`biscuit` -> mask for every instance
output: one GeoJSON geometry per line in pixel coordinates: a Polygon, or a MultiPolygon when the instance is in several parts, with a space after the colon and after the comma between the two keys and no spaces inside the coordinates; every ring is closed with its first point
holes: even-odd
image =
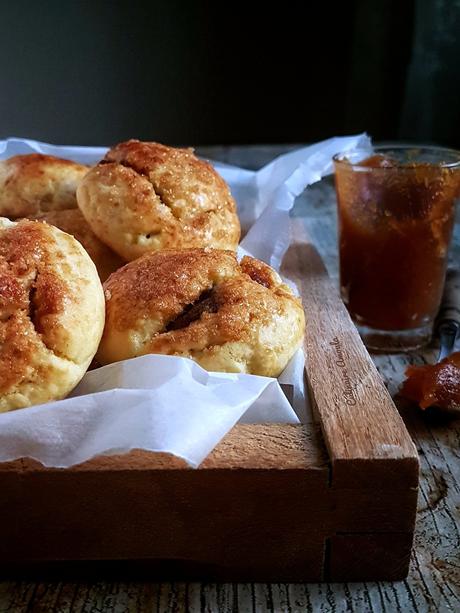
{"type": "Polygon", "coordinates": [[[54,211],[36,216],[35,219],[44,221],[75,237],[81,243],[88,253],[95,265],[102,283],[113,272],[124,265],[125,261],[121,259],[118,255],[97,238],[84,218],[79,209],[67,209],[69,210],[54,211]]]}
{"type": "Polygon", "coordinates": [[[27,220],[15,222],[0,217],[0,412],[11,410],[62,398],[81,380],[95,353],[104,327],[104,294],[95,266],[82,246],[71,236],[48,224],[27,220]]]}
{"type": "Polygon", "coordinates": [[[235,202],[226,183],[210,164],[197,158],[191,149],[182,149],[165,146],[157,143],[131,140],[113,147],[101,162],[87,173],[77,189],[78,204],[88,222],[97,236],[126,260],[130,261],[148,252],[164,249],[180,249],[194,247],[207,247],[236,250],[240,236],[240,226],[235,202]]]}
{"type": "Polygon", "coordinates": [[[37,154],[19,155],[0,161],[0,216],[16,219],[22,217],[31,217],[48,211],[77,208],[76,189],[79,182],[88,171],[87,167],[68,160],[36,153],[37,154]]]}
{"type": "Polygon", "coordinates": [[[301,343],[305,326],[304,312],[300,301],[282,281],[276,272],[261,261],[246,256],[239,264],[233,252],[208,249],[191,249],[179,251],[161,251],[148,254],[126,265],[110,276],[104,285],[106,301],[106,324],[97,356],[98,361],[103,364],[151,353],[175,355],[192,358],[207,370],[248,373],[275,377],[280,374],[301,343]]]}

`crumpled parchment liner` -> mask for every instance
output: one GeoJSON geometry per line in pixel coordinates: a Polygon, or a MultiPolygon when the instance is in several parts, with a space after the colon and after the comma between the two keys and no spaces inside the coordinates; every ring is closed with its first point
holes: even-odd
{"type": "MultiPolygon", "coordinates": [[[[191,360],[170,356],[150,355],[114,364],[89,372],[68,399],[16,411],[0,414],[0,462],[25,457],[34,458],[46,466],[69,467],[101,454],[124,453],[136,448],[171,453],[185,460],[195,468],[237,422],[256,423],[274,422],[295,423],[307,420],[303,374],[303,356],[300,350],[293,358],[279,380],[243,374],[208,373],[191,360]],[[281,388],[280,382],[294,400],[292,408],[281,388]]],[[[332,171],[332,154],[351,149],[370,147],[370,140],[364,135],[332,138],[281,156],[257,172],[215,163],[217,169],[227,181],[238,204],[238,210],[245,236],[238,251],[261,259],[278,269],[291,240],[289,212],[297,196],[308,186],[332,171]]],[[[13,138],[0,142],[0,159],[23,153],[39,152],[71,159],[81,163],[94,164],[104,156],[106,148],[54,146],[25,139],[13,138]]]]}

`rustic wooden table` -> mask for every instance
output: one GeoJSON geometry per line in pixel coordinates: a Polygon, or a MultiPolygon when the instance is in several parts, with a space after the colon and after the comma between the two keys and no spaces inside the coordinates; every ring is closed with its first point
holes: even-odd
{"type": "MultiPolygon", "coordinates": [[[[179,611],[228,612],[232,611],[327,612],[367,612],[460,611],[460,421],[417,411],[400,404],[400,409],[419,452],[421,463],[421,479],[415,543],[409,576],[406,581],[396,583],[308,584],[238,584],[156,583],[149,580],[121,582],[116,579],[102,581],[96,577],[90,582],[52,581],[7,581],[0,583],[0,613],[28,611],[81,611],[146,612],[179,611]]],[[[303,218],[332,276],[337,277],[335,197],[332,181],[326,180],[310,188],[296,203],[294,215],[303,218]]],[[[198,152],[210,158],[252,169],[260,167],[277,155],[293,148],[289,146],[203,147],[198,152]]],[[[408,363],[421,363],[435,359],[436,350],[434,346],[416,354],[375,357],[376,363],[391,392],[395,393],[408,363]]],[[[460,267],[460,219],[458,215],[451,261],[460,267]]]]}

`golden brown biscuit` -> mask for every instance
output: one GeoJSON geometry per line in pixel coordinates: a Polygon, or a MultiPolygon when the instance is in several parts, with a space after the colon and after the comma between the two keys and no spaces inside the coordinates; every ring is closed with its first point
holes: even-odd
{"type": "Polygon", "coordinates": [[[52,225],[73,236],[82,244],[95,264],[101,281],[105,281],[110,274],[122,266],[126,263],[114,252],[97,238],[84,218],[83,215],[79,209],[68,209],[70,210],[54,211],[36,216],[35,219],[40,220],[52,225]]]}
{"type": "Polygon", "coordinates": [[[192,249],[180,251],[161,251],[148,254],[126,265],[111,275],[104,285],[106,301],[106,326],[96,358],[103,364],[151,353],[177,355],[192,358],[207,370],[249,373],[270,376],[278,376],[301,343],[305,325],[304,313],[300,301],[282,281],[276,272],[264,263],[246,256],[239,265],[233,252],[207,249],[192,249]]]}
{"type": "Polygon", "coordinates": [[[75,193],[78,183],[88,171],[87,167],[68,160],[36,153],[37,154],[19,155],[0,161],[0,216],[16,219],[22,217],[28,217],[49,211],[73,208],[77,206],[75,193]]]}
{"type": "Polygon", "coordinates": [[[235,250],[238,244],[240,235],[240,226],[236,211],[236,205],[225,182],[209,163],[197,159],[192,149],[180,149],[153,143],[131,140],[113,147],[103,160],[86,175],[77,190],[78,204],[88,222],[98,237],[126,260],[133,260],[147,252],[162,249],[201,247],[210,247],[235,250]]]}
{"type": "Polygon", "coordinates": [[[64,397],[80,380],[95,354],[104,326],[104,297],[101,284],[94,265],[83,247],[71,236],[45,223],[26,220],[15,222],[0,217],[0,412],[11,410],[64,397]]]}

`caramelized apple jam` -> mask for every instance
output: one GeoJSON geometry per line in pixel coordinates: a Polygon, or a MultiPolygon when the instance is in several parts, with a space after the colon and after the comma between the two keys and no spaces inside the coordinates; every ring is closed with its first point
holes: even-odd
{"type": "Polygon", "coordinates": [[[437,364],[431,365],[413,366],[409,366],[406,371],[406,379],[401,390],[400,395],[418,404],[423,409],[432,406],[441,407],[447,409],[456,409],[460,408],[460,352],[455,352],[437,364]]]}
{"type": "Polygon", "coordinates": [[[335,165],[339,220],[340,278],[342,297],[352,317],[358,324],[382,330],[405,330],[422,326],[433,320],[440,305],[446,269],[446,256],[452,232],[454,217],[454,200],[459,195],[460,173],[457,169],[422,162],[401,164],[383,155],[374,155],[356,164],[342,160],[335,165]]]}

